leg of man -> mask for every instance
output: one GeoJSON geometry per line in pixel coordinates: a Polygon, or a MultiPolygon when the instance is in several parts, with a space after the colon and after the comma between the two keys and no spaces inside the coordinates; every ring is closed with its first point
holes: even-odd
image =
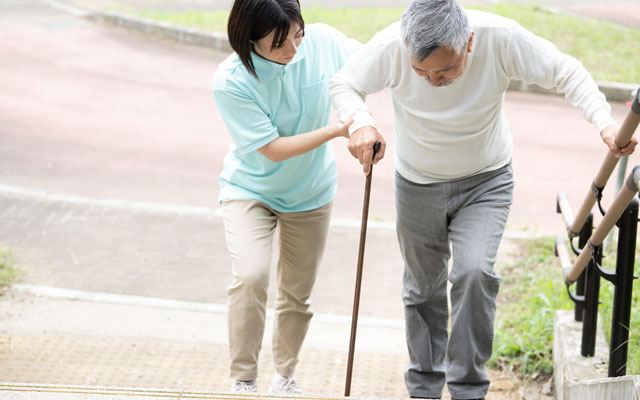
{"type": "Polygon", "coordinates": [[[445,381],[445,357],[447,341],[448,310],[446,289],[447,267],[449,256],[449,243],[447,227],[447,196],[445,184],[420,185],[410,182],[396,173],[396,190],[397,232],[400,248],[405,265],[402,296],[405,310],[407,344],[410,358],[410,363],[405,375],[405,381],[410,396],[424,398],[440,398],[445,381]]]}
{"type": "Polygon", "coordinates": [[[267,292],[271,262],[273,237],[276,226],[276,217],[273,211],[263,203],[251,200],[232,200],[222,202],[223,215],[227,244],[232,260],[232,268],[233,280],[228,289],[228,321],[231,367],[231,377],[237,380],[249,381],[257,379],[258,359],[263,337],[265,324],[267,292]]]}
{"type": "Polygon", "coordinates": [[[494,269],[499,244],[504,231],[512,200],[513,180],[511,165],[497,170],[450,183],[452,188],[451,213],[449,228],[453,255],[453,264],[449,279],[452,285],[450,294],[452,306],[451,332],[447,352],[447,384],[452,397],[458,399],[484,398],[489,388],[489,378],[485,365],[492,353],[495,313],[495,303],[501,279],[494,269]]]}
{"type": "Polygon", "coordinates": [[[298,361],[298,355],[307,331],[312,314],[309,310],[309,300],[326,243],[332,207],[332,203],[314,210],[295,213],[278,213],[280,224],[280,254],[277,273],[278,281],[278,292],[276,304],[273,339],[274,360],[276,372],[285,377],[292,377],[298,361]]]}

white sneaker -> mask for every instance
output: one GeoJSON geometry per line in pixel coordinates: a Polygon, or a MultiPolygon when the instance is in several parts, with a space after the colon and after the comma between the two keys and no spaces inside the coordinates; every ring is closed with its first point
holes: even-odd
{"type": "Polygon", "coordinates": [[[247,381],[235,380],[235,381],[230,389],[231,393],[237,393],[242,394],[257,393],[257,385],[255,380],[251,381],[247,381]]]}
{"type": "Polygon", "coordinates": [[[277,373],[275,373],[272,380],[271,385],[269,389],[269,394],[282,395],[298,395],[303,394],[301,389],[292,377],[284,377],[277,373]]]}

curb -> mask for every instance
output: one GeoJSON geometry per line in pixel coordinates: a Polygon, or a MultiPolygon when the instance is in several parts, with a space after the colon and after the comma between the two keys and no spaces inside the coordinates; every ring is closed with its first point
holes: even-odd
{"type": "MultiPolygon", "coordinates": [[[[104,12],[89,13],[85,17],[97,22],[135,30],[143,33],[190,44],[198,45],[226,51],[232,51],[226,35],[222,33],[204,31],[199,29],[179,26],[166,22],[114,12],[104,12]]],[[[598,81],[597,84],[601,92],[605,94],[608,101],[627,102],[632,98],[632,92],[638,88],[638,84],[598,81]]],[[[546,89],[536,85],[529,84],[519,81],[512,81],[507,90],[546,94],[561,95],[554,89],[546,89]]]]}
{"type": "MultiPolygon", "coordinates": [[[[183,205],[179,204],[136,201],[114,198],[97,198],[59,193],[36,189],[8,185],[0,183],[0,199],[3,195],[34,199],[52,202],[57,202],[124,209],[140,212],[197,216],[205,218],[222,218],[220,208],[183,205]]],[[[517,240],[532,240],[556,236],[551,232],[538,232],[506,228],[503,234],[504,239],[517,240]]],[[[332,218],[330,226],[334,228],[353,229],[361,230],[361,219],[332,218]]],[[[386,221],[369,220],[367,229],[380,231],[395,232],[396,226],[395,220],[386,221]]]]}
{"type": "Polygon", "coordinates": [[[580,353],[580,346],[582,331],[582,323],[574,321],[574,310],[557,310],[555,314],[553,352],[555,392],[558,400],[586,400],[619,399],[640,400],[640,375],[629,375],[610,378],[606,377],[607,371],[609,348],[603,332],[599,327],[596,333],[596,341],[595,354],[590,357],[583,357],[580,353]]]}
{"type": "MultiPolygon", "coordinates": [[[[595,81],[599,89],[605,96],[608,101],[619,102],[625,103],[631,100],[633,92],[638,88],[638,84],[623,83],[600,81],[595,81]]],[[[508,90],[552,95],[563,96],[563,94],[556,91],[556,89],[547,89],[534,84],[530,84],[520,81],[512,80],[508,86],[508,90]]]]}
{"type": "Polygon", "coordinates": [[[178,26],[162,21],[157,21],[145,18],[123,14],[115,12],[98,12],[87,14],[87,18],[94,21],[111,25],[135,30],[142,33],[156,36],[181,42],[223,50],[232,51],[227,36],[221,33],[204,31],[194,28],[178,26]]]}

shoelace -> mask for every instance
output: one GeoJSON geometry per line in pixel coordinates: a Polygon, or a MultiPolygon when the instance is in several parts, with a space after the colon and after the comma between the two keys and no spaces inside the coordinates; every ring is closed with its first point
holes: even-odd
{"type": "Polygon", "coordinates": [[[256,390],[256,386],[255,383],[246,382],[242,381],[235,382],[237,383],[235,384],[238,385],[240,390],[246,392],[253,392],[256,390]]]}
{"type": "Polygon", "coordinates": [[[297,384],[294,379],[290,378],[284,382],[282,386],[287,394],[302,394],[302,390],[301,389],[297,384]]]}

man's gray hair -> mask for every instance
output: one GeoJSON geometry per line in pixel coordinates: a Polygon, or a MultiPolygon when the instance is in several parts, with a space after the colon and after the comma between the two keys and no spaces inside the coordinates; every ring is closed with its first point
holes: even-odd
{"type": "Polygon", "coordinates": [[[471,35],[471,30],[465,10],[456,0],[414,0],[408,7],[402,15],[401,22],[401,32],[406,45],[411,55],[421,62],[439,47],[446,47],[460,54],[465,51],[471,35]]]}

